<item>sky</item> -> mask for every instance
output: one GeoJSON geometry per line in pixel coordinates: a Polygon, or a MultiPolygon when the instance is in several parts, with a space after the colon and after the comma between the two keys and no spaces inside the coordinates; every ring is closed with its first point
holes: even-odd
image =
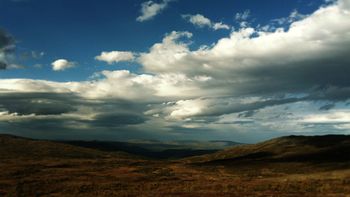
{"type": "Polygon", "coordinates": [[[132,0],[128,1],[96,0],[75,1],[67,0],[0,0],[0,132],[36,138],[54,139],[115,140],[121,141],[139,139],[176,140],[229,140],[248,143],[252,143],[280,136],[290,135],[350,134],[350,0],[267,0],[263,2],[258,0],[204,0],[200,1],[170,0],[132,0]]]}

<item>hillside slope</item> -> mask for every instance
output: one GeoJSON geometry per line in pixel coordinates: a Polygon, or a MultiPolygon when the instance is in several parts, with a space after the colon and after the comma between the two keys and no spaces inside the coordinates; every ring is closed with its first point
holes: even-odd
{"type": "Polygon", "coordinates": [[[253,161],[256,162],[312,162],[316,163],[333,162],[346,162],[350,161],[350,136],[344,135],[327,135],[323,136],[290,136],[273,139],[261,143],[249,145],[242,145],[220,151],[212,154],[185,159],[186,162],[193,163],[217,162],[224,163],[224,162],[231,163],[244,162],[248,163],[253,161]]]}
{"type": "Polygon", "coordinates": [[[107,157],[110,155],[104,152],[92,149],[79,147],[60,143],[43,140],[35,140],[16,136],[8,135],[0,135],[0,159],[5,159],[28,158],[32,159],[55,158],[93,158],[102,158],[107,157]]]}

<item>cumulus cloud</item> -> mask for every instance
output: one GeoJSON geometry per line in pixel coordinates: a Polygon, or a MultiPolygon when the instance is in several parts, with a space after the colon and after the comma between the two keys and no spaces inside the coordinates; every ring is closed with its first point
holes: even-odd
{"type": "Polygon", "coordinates": [[[181,16],[189,22],[196,26],[201,28],[206,27],[207,27],[211,28],[215,30],[224,29],[229,29],[231,28],[227,25],[221,22],[213,23],[211,20],[200,14],[193,15],[187,14],[181,16]]]}
{"type": "Polygon", "coordinates": [[[96,60],[107,62],[109,64],[111,64],[120,62],[125,61],[132,61],[136,58],[135,57],[134,53],[126,51],[111,51],[109,52],[103,52],[98,56],[95,57],[96,60]]]}
{"type": "Polygon", "coordinates": [[[153,18],[165,9],[172,0],[163,0],[162,2],[158,3],[156,3],[152,1],[147,1],[141,4],[141,11],[140,9],[141,15],[136,18],[136,19],[138,22],[142,22],[153,19],[153,18]]]}
{"type": "Polygon", "coordinates": [[[174,65],[175,64],[184,57],[188,55],[190,52],[188,48],[188,43],[182,42],[177,42],[181,38],[191,38],[193,33],[187,32],[178,32],[174,31],[164,37],[162,43],[154,44],[151,48],[149,53],[141,53],[140,55],[139,62],[144,66],[146,70],[157,72],[161,70],[167,71],[170,65],[174,65]]]}
{"type": "MultiPolygon", "coordinates": [[[[250,27],[242,28],[232,33],[230,37],[221,39],[211,47],[203,47],[197,50],[191,51],[189,47],[190,42],[182,42],[180,32],[174,32],[166,37],[162,42],[153,45],[149,52],[141,55],[140,62],[148,72],[156,73],[179,72],[183,73],[189,78],[196,75],[208,76],[212,79],[203,83],[208,91],[193,97],[215,95],[219,98],[207,99],[181,100],[169,106],[168,105],[146,112],[158,116],[164,116],[178,120],[201,119],[205,122],[211,121],[213,117],[233,113],[246,113],[277,105],[284,105],[290,103],[298,106],[301,101],[312,103],[320,100],[336,102],[349,100],[350,96],[348,89],[350,82],[346,74],[350,71],[348,67],[350,60],[347,56],[350,44],[350,26],[348,1],[340,1],[336,3],[319,9],[308,16],[299,16],[295,10],[288,18],[293,18],[288,29],[279,28],[272,32],[255,29],[250,27]],[[248,105],[228,98],[242,97],[246,99],[255,95],[263,96],[259,100],[248,105]],[[289,97],[276,97],[276,95],[289,95],[289,97]],[[164,59],[158,58],[163,54],[164,59]],[[269,99],[264,102],[262,98],[269,99]]],[[[279,123],[264,124],[271,129],[280,130],[292,129],[313,130],[302,125],[298,125],[301,121],[294,121],[293,116],[289,114],[285,120],[285,128],[276,125],[279,123]]],[[[312,104],[317,106],[312,110],[316,113],[320,109],[331,109],[334,105],[324,105],[312,104]]],[[[265,123],[276,117],[268,116],[272,119],[264,119],[265,123]]],[[[201,26],[208,26],[204,19],[201,26]]],[[[240,19],[246,19],[247,14],[242,18],[240,14],[240,19]]]]}
{"type": "Polygon", "coordinates": [[[176,33],[151,47],[149,53],[142,54],[140,58],[141,63],[147,71],[155,73],[164,72],[181,72],[191,76],[200,74],[212,77],[218,84],[222,83],[229,87],[228,91],[234,95],[247,94],[287,92],[291,93],[302,92],[309,92],[310,88],[331,86],[342,87],[350,85],[345,71],[349,70],[349,61],[348,55],[350,38],[348,34],[350,28],[349,13],[337,4],[321,8],[306,18],[292,23],[288,30],[280,29],[273,32],[262,32],[250,27],[241,29],[232,33],[230,37],[221,39],[213,46],[191,51],[188,44],[180,41],[176,33]],[[159,54],[163,54],[164,60],[159,54]],[[316,70],[320,74],[315,74],[316,70]]]}
{"type": "Polygon", "coordinates": [[[205,26],[209,27],[211,26],[211,22],[210,19],[207,18],[200,14],[193,15],[185,14],[187,15],[182,15],[183,18],[188,20],[191,23],[199,27],[205,27],[205,26]]]}
{"type": "Polygon", "coordinates": [[[65,59],[59,59],[52,62],[51,66],[52,64],[52,69],[55,71],[63,71],[67,69],[72,68],[76,66],[76,63],[69,61],[65,59]]]}

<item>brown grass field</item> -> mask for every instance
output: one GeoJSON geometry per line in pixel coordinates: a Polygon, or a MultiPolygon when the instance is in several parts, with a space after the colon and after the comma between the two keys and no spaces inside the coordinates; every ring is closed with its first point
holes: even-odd
{"type": "Polygon", "coordinates": [[[9,136],[0,136],[0,196],[21,196],[25,197],[38,196],[80,196],[84,197],[95,196],[350,196],[350,163],[348,157],[350,157],[350,138],[346,136],[325,136],[316,138],[302,137],[292,137],[280,138],[254,145],[243,145],[222,151],[213,154],[176,160],[157,160],[144,158],[116,152],[105,152],[46,141],[39,141],[9,136]]]}

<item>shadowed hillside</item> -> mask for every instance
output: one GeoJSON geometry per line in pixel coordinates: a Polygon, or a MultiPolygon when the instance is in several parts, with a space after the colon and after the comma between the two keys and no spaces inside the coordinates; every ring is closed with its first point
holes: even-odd
{"type": "MultiPolygon", "coordinates": [[[[0,135],[0,159],[26,158],[34,159],[53,158],[77,158],[75,159],[84,158],[102,158],[111,156],[108,153],[92,149],[85,148],[64,144],[50,141],[42,140],[35,140],[16,136],[8,135],[0,135]]],[[[127,154],[120,152],[115,152],[116,155],[121,156],[126,156],[127,154]]]]}
{"type": "Polygon", "coordinates": [[[202,155],[216,152],[219,150],[232,146],[238,145],[240,143],[228,141],[211,141],[207,142],[191,141],[178,141],[168,142],[150,141],[128,142],[101,141],[59,141],[59,142],[76,146],[90,148],[102,151],[111,152],[121,151],[150,158],[163,159],[174,159],[187,157],[191,156],[202,155]]]}
{"type": "Polygon", "coordinates": [[[290,136],[273,139],[265,142],[251,145],[242,145],[227,149],[213,154],[191,158],[187,161],[192,162],[201,162],[199,163],[212,162],[228,163],[233,162],[250,162],[254,161],[265,162],[311,162],[315,163],[334,162],[346,162],[350,161],[350,136],[342,135],[327,135],[323,136],[290,136]]]}

